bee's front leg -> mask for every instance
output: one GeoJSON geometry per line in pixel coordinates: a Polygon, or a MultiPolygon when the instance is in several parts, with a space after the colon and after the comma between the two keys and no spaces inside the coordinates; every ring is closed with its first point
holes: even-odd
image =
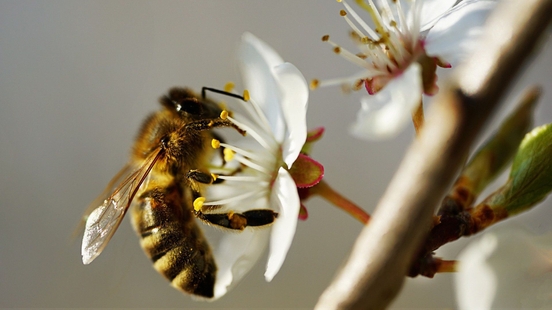
{"type": "Polygon", "coordinates": [[[187,174],[187,178],[193,181],[204,184],[218,184],[223,182],[225,180],[221,179],[218,179],[217,176],[211,173],[207,173],[197,170],[190,170],[187,174]]]}

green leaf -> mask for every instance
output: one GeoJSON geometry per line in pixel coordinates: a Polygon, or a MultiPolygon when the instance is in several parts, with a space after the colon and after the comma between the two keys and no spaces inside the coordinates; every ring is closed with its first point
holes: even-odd
{"type": "Polygon", "coordinates": [[[515,157],[509,179],[505,185],[484,202],[492,208],[502,208],[506,210],[509,216],[527,210],[541,201],[552,191],[552,124],[548,124],[536,128],[526,135],[520,145],[518,152],[515,157]]]}
{"type": "Polygon", "coordinates": [[[514,198],[508,208],[514,211],[529,207],[544,199],[552,189],[552,124],[548,124],[536,128],[525,137],[520,146],[520,149],[514,160],[510,177],[512,180],[512,186],[509,194],[514,198]]]}

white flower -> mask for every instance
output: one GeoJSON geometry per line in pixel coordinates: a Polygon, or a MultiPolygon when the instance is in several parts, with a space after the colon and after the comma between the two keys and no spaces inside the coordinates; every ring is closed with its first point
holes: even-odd
{"type": "Polygon", "coordinates": [[[459,257],[458,272],[455,276],[455,288],[459,309],[464,310],[496,309],[500,308],[525,309],[550,309],[552,305],[552,234],[536,236],[521,230],[512,230],[498,229],[469,244],[459,257]]]}
{"type": "Polygon", "coordinates": [[[277,274],[284,261],[294,236],[300,208],[300,201],[296,185],[288,170],[298,157],[307,137],[306,116],[308,93],[307,82],[297,68],[289,63],[285,63],[271,47],[251,34],[246,32],[242,37],[238,53],[239,62],[245,88],[251,96],[247,103],[240,100],[249,117],[236,114],[228,119],[247,132],[247,137],[232,144],[221,143],[226,150],[233,150],[235,160],[241,164],[241,169],[237,173],[230,176],[219,176],[225,182],[209,186],[205,205],[223,205],[216,211],[233,210],[239,212],[254,209],[271,209],[279,214],[271,228],[246,228],[243,232],[228,234],[221,240],[221,246],[215,250],[215,256],[218,266],[218,272],[215,287],[215,298],[222,296],[247,273],[260,256],[270,238],[269,256],[266,268],[265,279],[269,282],[277,274]]]}
{"type": "Polygon", "coordinates": [[[357,137],[367,139],[393,135],[402,129],[421,102],[422,94],[433,95],[438,89],[436,85],[437,77],[435,71],[437,66],[446,67],[454,66],[472,50],[490,10],[494,7],[495,1],[467,0],[455,5],[456,0],[379,0],[376,6],[372,0],[357,0],[358,4],[368,12],[374,24],[373,29],[343,0],[344,9],[341,14],[352,28],[352,36],[361,53],[355,55],[329,40],[329,36],[324,36],[323,40],[328,42],[334,46],[334,51],[353,63],[364,69],[349,77],[323,81],[315,80],[313,86],[342,85],[351,85],[353,89],[359,89],[364,85],[369,94],[376,96],[363,99],[362,108],[358,115],[357,121],[351,128],[351,133],[357,137]]]}

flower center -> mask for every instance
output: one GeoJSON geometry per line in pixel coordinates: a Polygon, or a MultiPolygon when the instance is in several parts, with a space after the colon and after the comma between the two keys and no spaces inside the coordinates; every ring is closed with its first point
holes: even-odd
{"type": "Polygon", "coordinates": [[[331,41],[329,35],[322,36],[322,41],[326,42],[333,46],[333,51],[349,61],[361,67],[365,70],[349,77],[320,81],[316,79],[311,81],[311,90],[322,86],[341,85],[345,91],[362,89],[363,85],[368,93],[372,95],[378,92],[393,79],[402,74],[414,62],[421,64],[423,90],[426,95],[434,95],[438,89],[436,83],[437,79],[436,70],[437,66],[450,68],[450,64],[444,63],[437,58],[428,56],[424,47],[424,38],[420,34],[420,20],[423,1],[413,1],[408,7],[403,9],[401,1],[389,0],[380,0],[378,8],[374,5],[373,0],[355,0],[359,6],[367,12],[374,26],[370,26],[343,0],[338,0],[344,7],[340,14],[352,29],[350,35],[360,52],[355,54],[331,41]]]}
{"type": "MultiPolygon", "coordinates": [[[[267,120],[260,106],[251,99],[246,89],[243,96],[243,100],[238,100],[247,113],[249,117],[235,116],[235,118],[225,113],[225,117],[238,127],[246,132],[252,139],[248,141],[254,144],[245,143],[241,146],[228,143],[224,143],[214,139],[212,143],[213,148],[224,147],[224,161],[230,165],[217,168],[223,173],[215,177],[225,182],[221,184],[211,184],[206,199],[198,202],[198,208],[205,206],[220,206],[225,205],[230,208],[234,206],[242,208],[259,199],[270,199],[270,195],[274,181],[277,177],[279,168],[283,165],[281,146],[274,138],[267,120]]],[[[231,93],[233,85],[228,85],[224,90],[231,93]]]]}
{"type": "MultiPolygon", "coordinates": [[[[425,54],[422,41],[419,40],[419,21],[407,22],[407,18],[400,1],[380,1],[380,7],[376,7],[372,0],[356,0],[357,4],[363,9],[368,12],[374,26],[370,26],[344,1],[337,0],[342,3],[345,9],[340,11],[340,14],[350,26],[352,30],[350,34],[353,41],[361,52],[354,54],[331,41],[327,35],[321,39],[333,46],[334,52],[366,70],[346,80],[340,79],[320,82],[316,80],[311,83],[312,88],[347,82],[352,85],[352,90],[358,90],[364,84],[370,94],[377,92],[392,78],[400,74],[421,55],[425,54]]],[[[420,1],[415,1],[410,9],[415,10],[410,18],[417,19],[416,14],[421,6],[420,1]]]]}

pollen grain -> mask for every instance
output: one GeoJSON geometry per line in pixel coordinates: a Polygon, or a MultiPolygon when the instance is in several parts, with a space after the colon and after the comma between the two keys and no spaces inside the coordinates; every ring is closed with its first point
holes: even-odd
{"type": "Polygon", "coordinates": [[[220,141],[216,139],[212,139],[211,144],[212,148],[214,149],[218,149],[220,146],[220,141]]]}
{"type": "Polygon", "coordinates": [[[205,197],[199,197],[194,200],[193,205],[195,211],[200,211],[202,208],[205,201],[205,197]]]}
{"type": "Polygon", "coordinates": [[[229,92],[231,92],[234,88],[235,84],[233,82],[229,82],[227,83],[226,83],[224,87],[224,91],[229,92]]]}
{"type": "Polygon", "coordinates": [[[243,93],[244,102],[245,101],[249,101],[250,99],[250,95],[248,90],[244,90],[243,93]]]}
{"type": "Polygon", "coordinates": [[[224,110],[223,110],[220,115],[220,118],[224,120],[227,119],[228,115],[228,111],[224,110]]]}

